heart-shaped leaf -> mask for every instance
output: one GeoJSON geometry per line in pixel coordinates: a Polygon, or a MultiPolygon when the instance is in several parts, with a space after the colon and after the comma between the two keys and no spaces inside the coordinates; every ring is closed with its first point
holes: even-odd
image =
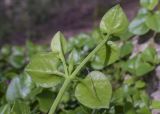
{"type": "Polygon", "coordinates": [[[126,31],[128,27],[128,20],[125,14],[120,6],[121,5],[116,5],[116,6],[110,9],[103,17],[100,23],[100,28],[103,33],[107,33],[112,34],[116,36],[118,36],[126,31]]]}
{"type": "Polygon", "coordinates": [[[57,56],[57,54],[53,53],[44,53],[42,54],[38,54],[32,58],[31,62],[28,65],[25,70],[32,78],[33,80],[34,81],[39,85],[43,87],[52,87],[60,83],[63,79],[62,75],[61,77],[60,75],[62,74],[58,71],[58,67],[60,63],[60,62],[57,56]]]}
{"type": "Polygon", "coordinates": [[[106,76],[102,73],[98,71],[91,71],[93,72],[89,73],[87,77],[80,82],[77,86],[75,91],[75,95],[79,102],[86,106],[90,108],[96,109],[103,108],[108,108],[109,106],[110,101],[112,93],[112,88],[110,83],[106,76]]]}

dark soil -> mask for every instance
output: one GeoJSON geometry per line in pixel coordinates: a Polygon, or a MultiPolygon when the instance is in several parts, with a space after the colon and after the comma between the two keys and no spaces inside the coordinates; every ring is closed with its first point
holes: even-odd
{"type": "MultiPolygon", "coordinates": [[[[61,12],[58,13],[54,15],[46,22],[42,24],[35,26],[37,27],[32,28],[31,32],[33,31],[37,34],[31,39],[36,43],[40,43],[45,44],[50,42],[50,40],[57,31],[61,31],[66,35],[64,36],[69,37],[82,32],[88,32],[92,30],[95,26],[99,26],[97,24],[101,18],[101,16],[99,16],[95,15],[95,11],[97,6],[94,5],[96,4],[91,4],[87,3],[85,4],[81,4],[77,6],[71,8],[65,11],[61,12]]],[[[25,32],[21,32],[15,31],[17,32],[13,32],[9,37],[4,39],[0,39],[0,45],[5,44],[18,44],[23,45],[28,38],[29,40],[29,36],[27,36],[25,32]]],[[[137,11],[139,5],[138,4],[138,0],[130,1],[132,0],[127,0],[121,4],[125,11],[130,21],[133,17],[134,17],[137,11]]],[[[107,8],[106,5],[103,9],[102,16],[104,13],[106,8],[106,10],[111,7],[116,3],[112,3],[108,2],[107,8]]]]}

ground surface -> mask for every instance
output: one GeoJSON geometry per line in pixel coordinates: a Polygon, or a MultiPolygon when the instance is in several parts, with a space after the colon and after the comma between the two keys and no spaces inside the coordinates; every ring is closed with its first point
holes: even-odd
{"type": "MultiPolygon", "coordinates": [[[[33,28],[33,31],[36,31],[37,33],[41,33],[41,36],[37,36],[32,39],[34,42],[39,43],[44,43],[46,44],[50,42],[50,40],[55,33],[55,32],[60,31],[61,31],[64,33],[66,37],[69,37],[82,32],[88,32],[92,30],[95,26],[98,26],[98,24],[101,18],[101,16],[96,17],[94,13],[95,13],[95,8],[98,7],[93,4],[87,3],[83,3],[83,4],[76,6],[73,7],[63,12],[58,13],[52,17],[46,22],[33,28]]],[[[17,44],[23,45],[28,38],[24,32],[14,32],[6,39],[0,39],[0,44],[4,43],[17,44]]],[[[130,21],[133,17],[134,17],[136,13],[139,6],[138,0],[130,1],[131,0],[126,0],[126,2],[124,2],[123,1],[122,6],[126,13],[130,21]]],[[[116,3],[109,3],[108,1],[106,9],[106,11],[116,3]]]]}

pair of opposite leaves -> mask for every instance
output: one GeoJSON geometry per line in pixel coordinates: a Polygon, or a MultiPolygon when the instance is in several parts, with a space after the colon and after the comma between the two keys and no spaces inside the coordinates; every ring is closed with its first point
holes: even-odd
{"type": "Polygon", "coordinates": [[[142,53],[140,53],[136,56],[125,63],[123,63],[123,68],[127,71],[136,76],[143,76],[149,72],[152,72],[150,71],[154,70],[155,67],[158,63],[159,65],[159,58],[157,53],[155,49],[153,48],[149,48],[145,49],[142,53]]]}
{"type": "MultiPolygon", "coordinates": [[[[49,53],[39,54],[34,57],[26,68],[26,72],[28,72],[31,76],[33,80],[34,81],[39,85],[43,87],[53,87],[66,79],[63,76],[62,69],[60,69],[61,63],[60,59],[65,53],[67,49],[67,43],[63,36],[59,31],[54,37],[51,43],[51,46],[52,52],[49,53]]],[[[85,79],[81,80],[81,81],[77,86],[75,91],[75,95],[78,100],[79,101],[84,105],[91,108],[108,108],[112,93],[112,88],[110,83],[107,77],[102,73],[98,71],[93,71],[87,75],[85,79]]],[[[104,16],[100,24],[100,29],[103,34],[110,34],[115,36],[119,36],[125,33],[128,27],[128,21],[123,11],[119,5],[117,5],[109,10],[104,16]]]]}
{"type": "Polygon", "coordinates": [[[140,3],[142,7],[139,11],[138,14],[135,19],[132,19],[134,20],[130,23],[129,28],[129,30],[130,32],[135,34],[138,35],[142,35],[148,32],[150,29],[156,31],[156,32],[160,32],[160,20],[159,22],[160,16],[160,11],[155,11],[154,13],[154,8],[155,8],[159,1],[160,0],[140,0],[140,3]]]}

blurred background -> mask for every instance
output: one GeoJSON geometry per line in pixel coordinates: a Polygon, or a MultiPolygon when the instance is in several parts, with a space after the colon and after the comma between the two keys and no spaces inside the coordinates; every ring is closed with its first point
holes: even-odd
{"type": "Polygon", "coordinates": [[[19,44],[23,45],[27,39],[29,39],[37,43],[48,43],[52,37],[55,32],[60,30],[60,31],[64,32],[67,37],[68,37],[81,32],[87,32],[89,31],[96,26],[98,26],[97,24],[106,11],[115,4],[120,3],[124,9],[127,14],[128,18],[131,20],[134,16],[139,6],[138,0],[0,0],[0,46],[2,46],[2,44],[19,44]]]}

